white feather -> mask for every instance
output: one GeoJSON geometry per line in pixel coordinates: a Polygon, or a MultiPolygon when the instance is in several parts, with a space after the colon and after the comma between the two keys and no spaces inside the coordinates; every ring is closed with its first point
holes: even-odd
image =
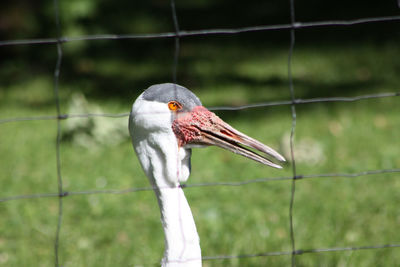
{"type": "Polygon", "coordinates": [[[165,250],[164,257],[162,261],[162,266],[201,266],[201,253],[198,235],[193,217],[190,208],[182,190],[178,184],[187,180],[190,174],[190,160],[191,150],[186,148],[178,148],[177,140],[171,128],[173,117],[171,112],[168,108],[167,104],[144,100],[141,94],[133,105],[129,121],[129,129],[135,151],[143,169],[152,184],[156,189],[154,190],[160,207],[162,225],[163,225],[165,237],[165,250]]]}

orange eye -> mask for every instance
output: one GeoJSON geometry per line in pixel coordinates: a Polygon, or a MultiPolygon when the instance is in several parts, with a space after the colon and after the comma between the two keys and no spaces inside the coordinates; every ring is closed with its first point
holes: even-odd
{"type": "Polygon", "coordinates": [[[183,108],[182,107],[180,103],[175,101],[170,101],[168,104],[169,109],[173,111],[179,110],[183,108]]]}

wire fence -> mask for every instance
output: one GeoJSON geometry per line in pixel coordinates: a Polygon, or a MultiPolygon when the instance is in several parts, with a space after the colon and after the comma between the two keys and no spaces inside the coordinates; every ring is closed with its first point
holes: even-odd
{"type": "Polygon", "coordinates": [[[61,44],[70,42],[106,40],[174,38],[175,42],[174,60],[172,73],[173,81],[177,83],[177,72],[180,47],[180,39],[189,36],[220,35],[233,35],[250,32],[290,30],[290,40],[287,63],[288,85],[290,93],[290,100],[255,103],[239,106],[226,106],[210,107],[209,110],[237,110],[285,105],[290,105],[292,123],[290,133],[290,154],[292,166],[292,177],[267,177],[242,181],[181,184],[181,188],[228,186],[242,186],[248,184],[291,180],[290,204],[288,208],[289,218],[291,251],[265,252],[250,254],[203,256],[201,260],[218,260],[238,258],[248,258],[287,255],[291,255],[291,265],[296,266],[296,256],[309,253],[317,253],[341,251],[394,248],[400,248],[400,243],[386,244],[374,244],[356,247],[340,247],[305,249],[296,248],[295,232],[293,221],[293,216],[296,188],[296,181],[302,179],[317,179],[341,177],[350,178],[379,174],[400,173],[400,169],[389,169],[367,170],[355,173],[332,173],[310,174],[298,174],[296,166],[296,156],[294,152],[294,138],[297,120],[296,105],[326,102],[351,102],[372,99],[396,97],[400,96],[400,91],[372,94],[367,94],[350,97],[336,97],[301,99],[295,97],[295,88],[292,73],[292,58],[295,45],[296,30],[304,28],[339,26],[347,27],[352,25],[388,22],[400,22],[400,16],[373,17],[348,20],[305,22],[296,21],[294,0],[290,0],[290,24],[271,25],[226,29],[209,29],[190,31],[180,30],[174,0],[170,0],[171,10],[174,27],[174,32],[143,34],[111,35],[93,35],[73,37],[62,36],[61,31],[59,12],[59,0],[54,0],[54,17],[57,34],[56,38],[13,40],[6,40],[0,41],[0,46],[37,45],[46,44],[54,44],[57,48],[57,59],[54,71],[54,101],[56,108],[56,114],[47,116],[31,116],[0,119],[0,124],[30,121],[57,120],[57,132],[55,140],[58,192],[54,192],[25,195],[16,195],[0,198],[0,202],[5,202],[26,199],[58,197],[58,220],[54,242],[55,266],[61,266],[59,259],[59,245],[63,214],[63,198],[69,196],[99,194],[122,194],[163,189],[158,187],[151,187],[129,188],[121,190],[99,190],[77,191],[65,191],[63,187],[62,167],[60,154],[61,134],[61,120],[95,117],[107,117],[114,118],[127,117],[130,113],[121,113],[117,114],[109,113],[62,114],[60,108],[59,83],[60,71],[62,67],[63,49],[61,44]]]}

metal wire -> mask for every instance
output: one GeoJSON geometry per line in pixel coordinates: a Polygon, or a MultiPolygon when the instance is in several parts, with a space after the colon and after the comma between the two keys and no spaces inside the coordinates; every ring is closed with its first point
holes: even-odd
{"type": "Polygon", "coordinates": [[[63,184],[61,172],[60,146],[61,138],[61,118],[59,90],[59,79],[61,67],[62,59],[62,45],[59,38],[61,37],[61,31],[59,13],[59,5],[58,0],[53,1],[54,6],[55,22],[57,34],[58,41],[56,46],[57,50],[57,59],[54,74],[54,96],[57,114],[57,123],[56,146],[56,163],[57,173],[58,195],[58,215],[56,232],[54,245],[55,255],[55,267],[59,267],[59,252],[60,234],[62,221],[63,209],[63,184]]]}
{"type": "MultiPolygon", "coordinates": [[[[242,110],[254,108],[258,108],[274,106],[290,105],[295,104],[297,105],[302,104],[318,103],[331,102],[353,102],[362,100],[382,98],[391,97],[395,97],[400,96],[400,91],[398,92],[384,93],[370,94],[360,95],[352,97],[325,97],[321,98],[299,99],[279,101],[265,102],[255,103],[246,105],[236,106],[222,106],[210,107],[207,109],[214,111],[224,111],[242,110]]],[[[58,115],[38,116],[8,118],[0,119],[0,124],[3,124],[13,122],[33,121],[42,120],[55,120],[59,119],[63,120],[68,119],[81,118],[100,117],[117,118],[128,117],[130,113],[87,113],[83,114],[62,114],[58,115]]]]}
{"type": "MultiPolygon", "coordinates": [[[[296,176],[297,178],[296,169],[296,164],[294,150],[294,137],[296,126],[297,119],[295,97],[294,86],[293,82],[292,69],[292,59],[294,50],[295,42],[295,28],[296,27],[292,27],[290,31],[290,43],[288,57],[288,73],[289,89],[292,102],[291,105],[291,110],[292,122],[290,134],[290,153],[292,164],[292,170],[293,176],[291,186],[291,191],[289,209],[289,219],[290,239],[292,251],[291,258],[291,263],[292,267],[296,266],[295,265],[295,253],[296,249],[295,242],[294,230],[293,219],[293,214],[294,202],[296,187],[296,176]]],[[[295,13],[294,0],[290,0],[290,12],[291,24],[294,26],[295,24],[295,13]]]]}
{"type": "Polygon", "coordinates": [[[134,39],[154,39],[167,38],[182,37],[212,35],[228,35],[245,33],[266,31],[287,30],[294,28],[297,29],[321,27],[342,26],[347,26],[372,23],[400,21],[400,16],[384,16],[380,17],[376,17],[362,18],[350,20],[335,20],[311,22],[297,22],[288,24],[266,25],[248,27],[221,29],[209,29],[188,31],[182,30],[177,33],[175,32],[140,34],[113,34],[89,35],[73,37],[51,38],[26,39],[20,40],[8,40],[0,41],[0,46],[32,45],[37,44],[57,44],[59,41],[63,43],[69,42],[82,41],[109,40],[134,39]]]}
{"type": "MultiPolygon", "coordinates": [[[[0,202],[6,202],[16,200],[31,199],[40,198],[57,197],[61,196],[62,197],[82,195],[103,194],[123,194],[135,192],[151,191],[155,189],[167,189],[170,187],[152,187],[138,187],[123,189],[88,190],[84,191],[63,191],[61,194],[57,193],[44,193],[25,195],[17,195],[0,198],[0,202]]],[[[382,174],[387,174],[400,173],[400,169],[380,169],[378,170],[369,170],[352,173],[333,173],[311,174],[301,174],[294,177],[297,180],[305,179],[340,178],[354,178],[382,174]]],[[[279,181],[292,180],[293,176],[284,176],[280,177],[268,177],[253,179],[248,179],[244,181],[237,181],[215,182],[203,183],[181,184],[182,188],[214,187],[219,186],[242,186],[257,183],[261,183],[279,181]]]]}
{"type": "Polygon", "coordinates": [[[173,80],[174,84],[177,84],[177,79],[178,63],[180,48],[180,34],[179,25],[176,12],[175,4],[174,0],[171,0],[171,9],[173,21],[175,32],[175,48],[174,52],[173,71],[173,80]]]}
{"type": "Polygon", "coordinates": [[[361,246],[359,247],[344,247],[324,248],[310,249],[290,251],[285,251],[269,252],[253,254],[228,255],[208,256],[202,257],[203,260],[221,260],[225,259],[244,258],[264,257],[269,256],[295,255],[300,255],[310,253],[336,252],[341,251],[349,251],[375,249],[397,248],[400,247],[400,244],[384,244],[382,245],[361,246]]]}
{"type": "MultiPolygon", "coordinates": [[[[290,140],[290,149],[292,165],[292,177],[269,177],[239,181],[203,183],[184,185],[180,185],[183,189],[217,186],[242,186],[259,183],[278,181],[291,181],[291,188],[289,212],[289,216],[291,251],[264,252],[251,254],[203,256],[201,260],[218,260],[238,258],[247,258],[286,255],[291,255],[292,266],[296,266],[296,256],[308,253],[319,253],[340,251],[374,249],[400,248],[400,244],[369,245],[356,247],[344,247],[301,249],[296,249],[293,220],[296,183],[301,179],[344,178],[351,178],[382,174],[400,173],[400,169],[391,169],[369,170],[352,173],[297,174],[294,150],[294,137],[296,126],[296,105],[327,102],[352,102],[361,100],[400,96],[400,92],[395,92],[361,95],[349,97],[339,97],[296,99],[292,74],[292,60],[295,44],[295,30],[314,27],[348,26],[360,24],[390,22],[400,21],[400,16],[377,17],[348,20],[341,20],[310,22],[296,22],[294,0],[289,0],[291,24],[266,25],[228,29],[210,29],[190,31],[181,31],[179,27],[174,0],[171,0],[171,9],[175,32],[117,35],[92,35],[73,37],[63,37],[61,31],[58,0],[53,0],[57,38],[14,40],[0,41],[0,46],[55,44],[57,49],[57,60],[54,72],[54,96],[56,108],[56,115],[32,116],[0,119],[0,124],[19,122],[43,120],[57,120],[56,151],[56,160],[58,193],[45,193],[26,195],[17,195],[0,198],[0,202],[29,199],[58,197],[58,217],[54,244],[55,258],[54,262],[56,267],[60,266],[59,251],[60,236],[63,212],[63,197],[97,194],[122,194],[155,190],[155,187],[145,187],[111,190],[63,191],[63,184],[61,168],[60,148],[61,138],[61,120],[78,118],[101,117],[119,118],[128,116],[130,113],[120,113],[114,114],[110,113],[62,114],[60,108],[59,85],[62,57],[62,44],[68,42],[105,40],[175,38],[175,47],[173,67],[173,80],[176,84],[179,53],[180,38],[191,36],[218,35],[227,35],[276,30],[290,30],[290,41],[288,57],[288,80],[291,99],[280,101],[255,103],[239,106],[227,106],[211,107],[210,109],[215,111],[222,110],[238,110],[285,105],[291,105],[292,122],[290,140]]],[[[397,2],[400,8],[400,1],[397,2]]]]}

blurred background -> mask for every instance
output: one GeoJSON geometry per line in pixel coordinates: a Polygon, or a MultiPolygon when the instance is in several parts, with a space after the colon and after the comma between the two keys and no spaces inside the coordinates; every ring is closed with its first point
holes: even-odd
{"type": "MultiPolygon", "coordinates": [[[[337,27],[298,28],[292,64],[295,98],[307,98],[360,95],[400,91],[400,21],[393,21],[337,27]]],[[[290,100],[288,75],[289,29],[227,35],[206,35],[181,38],[176,80],[197,94],[205,106],[237,106],[268,101],[290,100]]],[[[293,214],[296,249],[366,246],[400,242],[400,201],[400,173],[391,173],[348,178],[306,179],[297,181],[293,214]]],[[[353,173],[371,170],[399,168],[400,108],[398,96],[347,103],[316,103],[296,106],[297,122],[294,142],[297,174],[353,173]]],[[[137,96],[150,85],[173,80],[174,38],[77,41],[64,43],[60,79],[60,101],[62,113],[74,114],[95,113],[126,113],[137,96]]],[[[157,266],[162,256],[164,243],[158,208],[153,191],[121,194],[77,195],[64,198],[59,253],[62,266],[157,266]]],[[[230,187],[198,187],[184,189],[194,215],[204,256],[250,254],[276,251],[290,251],[289,210],[291,180],[230,187]]],[[[62,121],[61,172],[65,191],[79,191],[135,188],[149,186],[135,156],[128,136],[127,118],[97,118],[72,118],[62,121]]],[[[57,130],[55,120],[0,123],[0,198],[20,195],[57,192],[55,135],[57,130]]],[[[54,44],[0,46],[0,119],[55,115],[53,76],[57,58],[57,50],[54,44]]],[[[68,37],[103,34],[129,34],[174,32],[170,1],[121,1],[59,0],[61,35],[68,37]]],[[[40,198],[0,202],[0,266],[54,266],[54,244],[58,215],[58,198],[40,198]]],[[[278,1],[176,0],[176,7],[180,30],[231,28],[290,23],[289,1],[278,1]]],[[[235,182],[268,177],[292,176],[290,163],[282,170],[273,170],[216,148],[194,150],[189,184],[230,181],[235,182]]],[[[13,40],[57,37],[53,0],[30,0],[2,1],[0,12],[0,40],[13,40]]],[[[289,139],[292,120],[290,106],[274,106],[236,111],[217,111],[218,115],[238,129],[275,148],[289,158],[289,139]]],[[[400,15],[397,1],[330,1],[305,0],[295,2],[296,21],[306,22],[400,15]]],[[[296,257],[297,266],[395,266],[400,260],[399,248],[305,254],[296,257]]],[[[289,266],[291,255],[204,261],[204,266],[289,266]]]]}

